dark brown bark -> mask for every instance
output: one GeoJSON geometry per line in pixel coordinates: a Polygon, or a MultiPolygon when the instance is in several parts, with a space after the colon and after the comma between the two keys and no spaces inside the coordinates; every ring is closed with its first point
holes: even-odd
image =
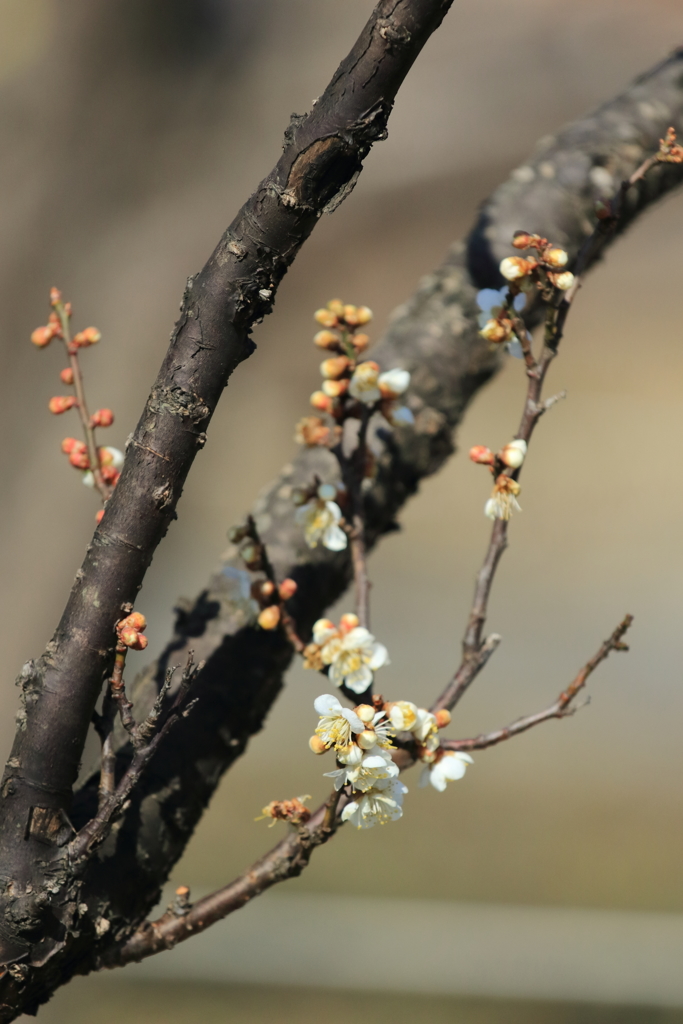
{"type": "MultiPolygon", "coordinates": [[[[9,941],[31,947],[30,994],[22,983],[24,962],[2,980],[3,1021],[38,1003],[75,971],[87,971],[145,917],[220,778],[258,728],[277,693],[291,652],[282,637],[254,630],[240,563],[227,562],[192,608],[180,613],[176,634],[159,665],[146,673],[134,694],[141,711],[151,705],[166,664],[183,660],[188,645],[208,664],[196,683],[197,711],[173,730],[134,794],[131,807],[81,880],[74,880],[60,851],[71,833],[61,810],[67,806],[85,729],[85,709],[93,706],[114,645],[113,627],[122,601],[132,599],[155,544],[170,520],[178,493],[228,372],[247,351],[249,320],[265,311],[268,301],[258,293],[274,287],[323,206],[354,174],[346,131],[315,119],[322,148],[306,134],[308,121],[296,126],[278,178],[262,185],[250,202],[248,236],[236,237],[236,221],[186,296],[169,358],[138,429],[123,478],[85,565],[101,590],[77,583],[71,614],[41,662],[22,673],[26,716],[4,785],[4,804],[20,809],[6,818],[4,879],[13,872],[17,848],[27,853],[20,866],[34,862],[38,888],[26,893],[27,871],[17,872],[13,890],[6,888],[2,922],[9,941]],[[302,158],[319,187],[320,203],[316,206],[300,174],[302,158]],[[273,216],[280,250],[268,243],[263,217],[273,216]],[[63,676],[69,670],[69,682],[80,685],[72,706],[63,676]],[[338,159],[342,166],[332,188],[321,167],[330,172],[338,159]],[[61,745],[58,750],[51,727],[58,722],[61,745]],[[23,842],[29,806],[36,807],[23,842]],[[283,205],[291,188],[297,205],[283,205]],[[32,790],[25,776],[30,753],[32,790]]],[[[476,336],[476,288],[497,281],[495,267],[505,241],[517,226],[539,231],[577,251],[595,192],[589,174],[594,165],[613,165],[616,179],[629,175],[670,123],[680,128],[683,121],[682,56],[677,54],[611,104],[563,132],[528,164],[556,162],[561,188],[536,172],[524,182],[514,176],[487,204],[467,247],[459,245],[396,320],[375,355],[384,366],[403,365],[414,373],[410,399],[417,426],[388,439],[376,486],[367,503],[369,545],[394,526],[397,511],[423,477],[436,470],[453,450],[451,435],[473,393],[496,371],[496,359],[476,336]],[[661,119],[649,120],[641,113],[648,98],[661,119]],[[566,180],[559,175],[566,163],[575,168],[566,180]]],[[[349,582],[349,557],[307,552],[294,525],[286,490],[318,470],[323,478],[333,475],[332,463],[319,453],[303,455],[255,510],[278,572],[287,571],[301,582],[293,609],[304,631],[349,582]]],[[[627,210],[631,217],[680,181],[679,168],[663,167],[627,210]]],[[[366,106],[348,128],[359,161],[379,127],[377,120],[357,124],[366,106]]],[[[76,824],[82,824],[92,787],[87,783],[73,812],[76,824]]],[[[351,66],[355,77],[369,55],[359,44],[363,57],[351,66]]],[[[345,64],[329,89],[339,90],[345,64]]],[[[385,47],[395,62],[396,39],[385,47]]],[[[396,12],[401,4],[379,4],[396,12]]]]}

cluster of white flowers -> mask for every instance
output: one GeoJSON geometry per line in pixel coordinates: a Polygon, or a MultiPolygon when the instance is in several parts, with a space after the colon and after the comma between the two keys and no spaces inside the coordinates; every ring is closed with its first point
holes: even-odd
{"type": "Polygon", "coordinates": [[[337,488],[331,484],[321,484],[310,500],[298,508],[295,514],[295,521],[303,527],[306,542],[310,548],[315,548],[320,543],[329,550],[340,551],[347,547],[347,535],[341,527],[342,513],[340,507],[334,499],[337,497],[337,488]]]}
{"type": "Polygon", "coordinates": [[[374,671],[389,663],[388,652],[384,645],[376,641],[374,636],[365,628],[360,626],[357,616],[348,614],[342,616],[338,628],[328,619],[319,619],[313,626],[313,641],[304,651],[304,667],[320,670],[329,665],[328,678],[337,686],[343,686],[357,694],[363,694],[372,683],[374,671]]]}
{"type": "Polygon", "coordinates": [[[399,732],[413,733],[417,757],[425,765],[420,781],[421,786],[431,783],[438,791],[444,791],[448,780],[461,779],[471,758],[466,754],[441,750],[437,731],[451,720],[448,712],[432,713],[408,701],[383,703],[380,698],[373,698],[373,705],[362,704],[352,709],[344,708],[336,697],[325,693],[316,699],[314,706],[320,717],[320,722],[309,744],[314,753],[321,754],[330,749],[335,750],[338,767],[324,775],[333,779],[336,791],[350,786],[352,798],[342,810],[342,819],[364,829],[402,817],[403,798],[408,789],[398,778],[399,768],[391,758],[392,738],[399,732]]]}

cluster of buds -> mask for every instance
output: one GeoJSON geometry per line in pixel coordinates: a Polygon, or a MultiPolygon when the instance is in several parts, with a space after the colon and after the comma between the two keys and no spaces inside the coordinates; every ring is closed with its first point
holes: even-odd
{"type": "Polygon", "coordinates": [[[677,135],[674,127],[669,127],[667,131],[664,139],[660,139],[660,146],[657,155],[657,160],[661,162],[679,163],[683,163],[683,148],[677,142],[677,135]]]}
{"type": "MultiPolygon", "coordinates": [[[[118,481],[124,455],[117,449],[109,447],[96,447],[94,429],[110,427],[114,421],[114,414],[110,408],[98,409],[90,416],[86,408],[78,356],[79,350],[97,343],[102,336],[96,327],[89,327],[71,336],[70,324],[72,311],[71,304],[63,301],[62,292],[52,287],[50,294],[51,311],[47,325],[37,328],[30,338],[37,347],[44,348],[55,338],[61,339],[64,344],[70,365],[61,370],[59,376],[63,385],[74,387],[76,395],[54,395],[48,402],[49,411],[54,415],[61,415],[72,409],[78,409],[84,432],[85,442],[68,436],[62,443],[62,451],[68,456],[70,464],[83,473],[83,482],[88,486],[97,487],[103,498],[107,498],[118,481]]],[[[96,517],[99,523],[104,513],[102,509],[96,517]]]]}
{"type": "Polygon", "coordinates": [[[478,445],[471,448],[469,454],[470,459],[477,464],[487,465],[496,479],[491,497],[486,503],[484,510],[486,516],[492,519],[509,520],[513,511],[521,511],[517,498],[521,490],[520,484],[508,473],[520,470],[527,452],[527,443],[522,439],[514,439],[495,454],[487,447],[478,445]]]}
{"type": "Polygon", "coordinates": [[[575,278],[571,272],[564,270],[569,258],[566,251],[549,243],[546,238],[523,231],[517,231],[513,237],[512,246],[519,250],[533,249],[536,254],[525,257],[507,257],[501,261],[499,269],[504,278],[521,290],[529,290],[534,286],[543,291],[547,291],[548,283],[561,291],[565,291],[572,287],[575,278]]]}
{"type": "Polygon", "coordinates": [[[283,820],[296,827],[303,824],[311,818],[311,811],[305,807],[304,802],[310,799],[310,794],[288,800],[278,801],[272,801],[262,809],[261,815],[254,820],[258,821],[268,817],[272,819],[269,827],[273,826],[278,820],[283,820]]]}
{"type": "Polygon", "coordinates": [[[116,627],[117,639],[117,649],[122,651],[127,648],[140,651],[145,649],[148,643],[148,639],[143,632],[147,624],[145,616],[138,612],[132,612],[118,622],[116,627]]]}
{"type": "Polygon", "coordinates": [[[340,299],[334,299],[314,314],[315,319],[324,329],[318,332],[313,339],[315,344],[330,354],[319,366],[323,381],[320,389],[311,394],[311,404],[316,411],[331,416],[333,426],[327,426],[319,416],[304,417],[297,426],[296,442],[309,446],[332,446],[338,442],[340,435],[339,427],[349,416],[362,417],[364,407],[374,407],[392,423],[407,422],[411,419],[408,410],[400,411],[395,402],[406,390],[410,381],[410,373],[399,368],[381,374],[379,364],[372,360],[359,361],[360,355],[370,343],[369,335],[358,332],[358,328],[366,325],[372,318],[372,311],[366,307],[344,304],[340,299]]]}
{"type": "Polygon", "coordinates": [[[240,555],[247,567],[254,572],[268,572],[268,578],[254,581],[251,587],[251,596],[259,608],[257,623],[263,630],[274,630],[279,626],[285,615],[284,603],[294,597],[298,589],[296,581],[288,577],[277,585],[271,577],[273,573],[267,561],[265,550],[259,538],[251,519],[244,524],[232,527],[227,536],[233,544],[241,544],[240,555]]]}

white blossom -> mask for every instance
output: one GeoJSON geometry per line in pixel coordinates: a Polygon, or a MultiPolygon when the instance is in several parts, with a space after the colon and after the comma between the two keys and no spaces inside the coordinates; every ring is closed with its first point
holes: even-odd
{"type": "Polygon", "coordinates": [[[396,398],[403,394],[407,389],[410,383],[411,375],[407,370],[399,368],[395,368],[380,374],[377,381],[382,397],[387,398],[396,398]]]}
{"type": "Polygon", "coordinates": [[[373,361],[368,361],[358,364],[350,380],[348,391],[350,395],[365,404],[373,404],[382,398],[379,386],[379,366],[373,361]]]}
{"type": "Polygon", "coordinates": [[[335,790],[339,790],[345,785],[350,784],[354,791],[365,792],[373,788],[378,781],[394,778],[399,775],[399,768],[392,760],[390,755],[387,751],[380,749],[371,751],[366,753],[355,745],[346,753],[342,752],[339,758],[343,766],[331,772],[325,773],[325,776],[334,779],[335,790]],[[360,751],[360,758],[357,752],[360,751]]]}
{"type": "Polygon", "coordinates": [[[295,514],[295,521],[304,528],[304,534],[306,542],[310,548],[314,548],[321,542],[323,546],[332,551],[341,551],[347,547],[348,539],[346,534],[339,525],[342,515],[341,509],[336,502],[317,497],[298,508],[295,514]]]}
{"type": "Polygon", "coordinates": [[[344,686],[356,693],[361,694],[365,692],[372,682],[373,672],[389,662],[387,649],[384,645],[376,641],[374,636],[364,627],[357,626],[344,634],[339,633],[336,637],[332,637],[325,642],[321,652],[323,664],[330,664],[329,678],[337,686],[344,686]]]}
{"type": "Polygon", "coordinates": [[[418,709],[416,705],[409,701],[398,701],[391,704],[389,714],[389,718],[392,725],[399,731],[412,730],[417,723],[417,717],[418,709]]]}
{"type": "Polygon", "coordinates": [[[314,702],[314,707],[320,716],[320,722],[315,732],[327,746],[340,750],[347,748],[352,743],[352,734],[359,734],[365,729],[365,725],[353,710],[343,707],[336,697],[329,694],[325,694],[318,697],[314,702]]]}
{"type": "Polygon", "coordinates": [[[423,787],[430,784],[441,793],[445,790],[448,782],[461,779],[465,774],[467,765],[473,763],[471,756],[461,751],[444,752],[442,757],[433,764],[424,767],[419,783],[423,787]]]}
{"type": "Polygon", "coordinates": [[[348,821],[360,829],[372,828],[375,824],[382,824],[399,819],[403,813],[402,805],[404,796],[409,790],[397,777],[378,781],[374,787],[355,800],[347,804],[342,811],[341,817],[343,821],[348,821]]]}

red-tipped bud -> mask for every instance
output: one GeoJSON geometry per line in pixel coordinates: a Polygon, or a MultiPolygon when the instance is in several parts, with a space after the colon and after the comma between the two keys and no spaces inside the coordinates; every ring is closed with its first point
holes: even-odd
{"type": "Polygon", "coordinates": [[[50,291],[50,303],[54,308],[61,302],[62,298],[62,294],[60,290],[53,286],[50,291]]]}
{"type": "Polygon", "coordinates": [[[294,596],[298,588],[297,582],[290,578],[285,578],[281,583],[279,587],[279,594],[282,600],[288,600],[294,596]]]}
{"type": "Polygon", "coordinates": [[[474,463],[489,465],[493,465],[494,459],[493,453],[487,446],[477,445],[470,448],[469,457],[474,463]]]}
{"type": "Polygon", "coordinates": [[[67,437],[62,441],[61,446],[62,451],[66,454],[69,454],[75,450],[86,451],[86,446],[83,442],[71,437],[67,437]]]}
{"type": "Polygon", "coordinates": [[[446,709],[442,709],[436,712],[435,716],[437,728],[440,729],[447,727],[450,723],[451,719],[451,713],[446,709]]]}
{"type": "Polygon", "coordinates": [[[359,353],[365,350],[370,345],[370,336],[364,333],[360,333],[352,337],[351,341],[356,351],[359,353]]]}
{"type": "Polygon", "coordinates": [[[32,331],[31,338],[32,343],[38,347],[46,347],[52,340],[56,333],[52,325],[48,324],[47,326],[41,326],[32,331]]]}
{"type": "Polygon", "coordinates": [[[339,627],[340,632],[344,634],[348,633],[359,625],[359,619],[354,613],[348,613],[341,616],[339,627]]]}
{"type": "Polygon", "coordinates": [[[73,371],[69,366],[60,372],[60,378],[62,382],[66,385],[73,385],[74,381],[74,376],[73,371]]]}
{"type": "Polygon", "coordinates": [[[332,398],[322,391],[315,391],[310,398],[310,404],[316,409],[323,412],[331,413],[334,404],[332,398]]]}
{"type": "Polygon", "coordinates": [[[337,326],[338,320],[337,315],[329,309],[318,309],[314,315],[314,319],[322,326],[326,328],[332,328],[337,326]]]}
{"type": "Polygon", "coordinates": [[[53,414],[58,415],[64,413],[69,410],[77,404],[77,400],[72,396],[56,396],[51,398],[48,404],[49,411],[53,414]]]}
{"type": "Polygon", "coordinates": [[[341,377],[347,370],[350,364],[348,357],[342,355],[337,357],[328,358],[321,363],[320,368],[321,375],[325,378],[335,380],[341,377]]]}
{"type": "Polygon", "coordinates": [[[139,631],[143,631],[147,625],[146,617],[142,613],[136,612],[132,612],[117,625],[119,629],[129,627],[139,631]]]}
{"type": "Polygon", "coordinates": [[[105,483],[113,487],[117,484],[121,474],[119,470],[112,466],[103,466],[100,471],[102,479],[105,483]]]}
{"type": "Polygon", "coordinates": [[[148,641],[147,637],[132,627],[129,626],[118,630],[118,635],[120,643],[124,646],[136,650],[143,650],[147,647],[148,641]]]}
{"type": "Polygon", "coordinates": [[[89,327],[73,336],[72,342],[73,346],[77,348],[87,347],[98,342],[101,338],[101,333],[96,327],[89,327]]]}
{"type": "Polygon", "coordinates": [[[266,630],[272,630],[276,628],[280,621],[281,614],[279,606],[275,605],[271,605],[263,610],[259,615],[257,620],[260,627],[266,630]]]}
{"type": "Polygon", "coordinates": [[[100,509],[96,514],[95,518],[97,525],[99,525],[103,518],[105,513],[105,509],[100,509]]]}
{"type": "Polygon", "coordinates": [[[323,349],[339,349],[339,338],[335,333],[329,330],[322,330],[315,335],[313,341],[319,347],[323,349]]]}
{"type": "Polygon", "coordinates": [[[69,461],[71,465],[80,470],[88,470],[90,466],[87,450],[84,445],[83,448],[74,448],[69,454],[69,461]]]}
{"type": "Polygon", "coordinates": [[[91,427],[108,427],[112,425],[114,421],[114,415],[112,410],[105,408],[94,412],[91,417],[91,427]]]}
{"type": "Polygon", "coordinates": [[[342,379],[340,380],[325,380],[322,385],[324,394],[332,399],[340,397],[347,392],[349,385],[349,379],[342,379]]]}
{"type": "Polygon", "coordinates": [[[517,249],[523,250],[529,247],[534,239],[535,237],[524,231],[516,231],[513,237],[512,245],[517,249]]]}

